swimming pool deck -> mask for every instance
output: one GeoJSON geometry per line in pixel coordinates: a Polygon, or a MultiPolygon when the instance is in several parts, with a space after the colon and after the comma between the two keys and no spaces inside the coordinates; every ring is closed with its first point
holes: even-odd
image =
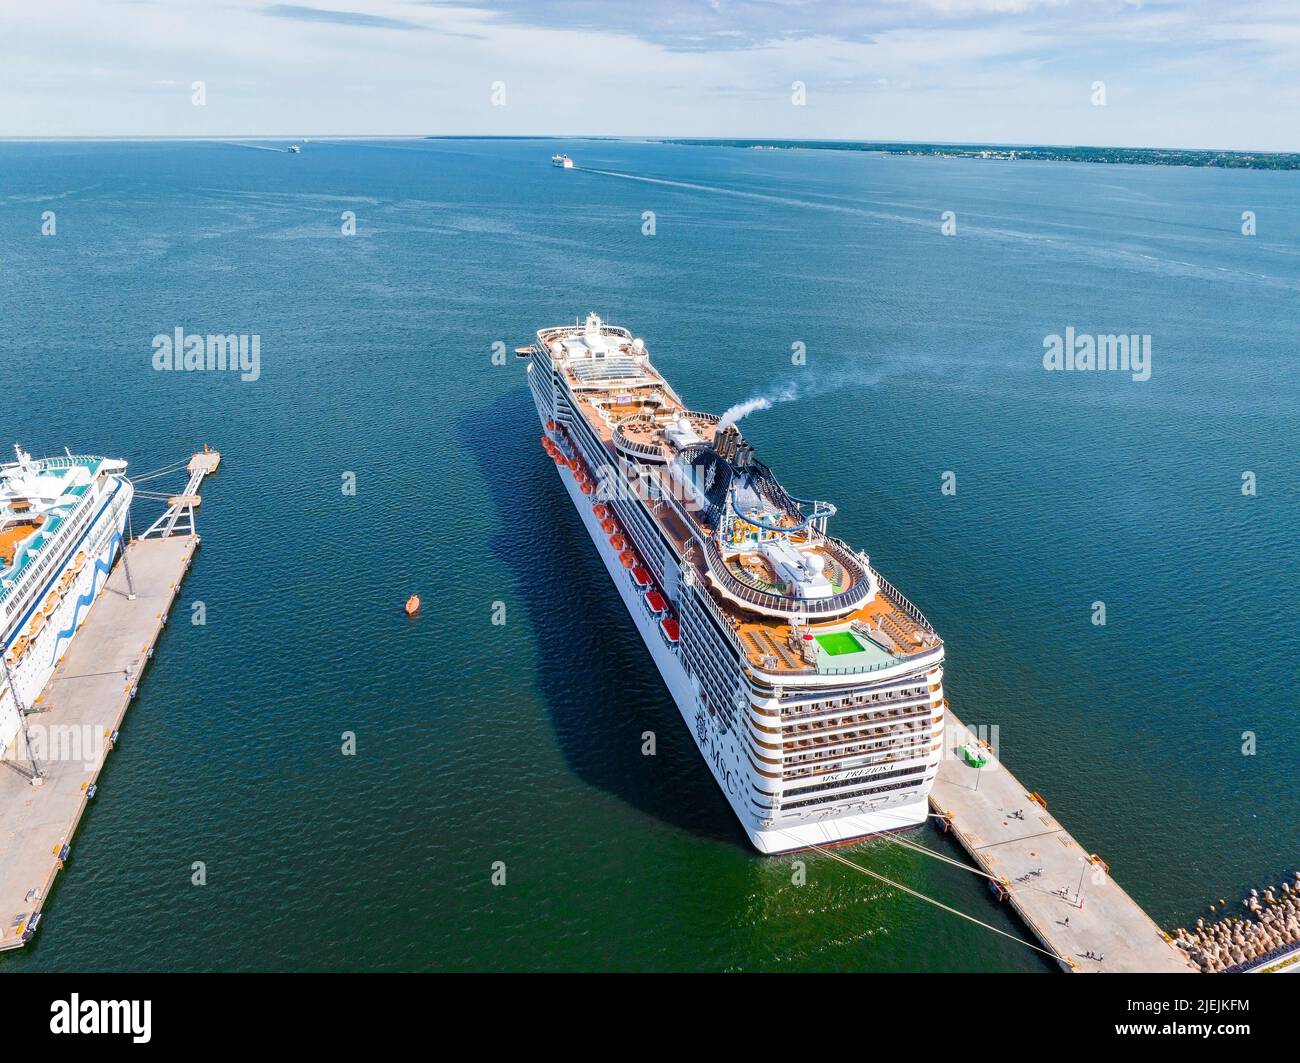
{"type": "Polygon", "coordinates": [[[36,706],[42,710],[27,716],[27,725],[37,743],[38,760],[46,777],[35,787],[26,773],[31,767],[22,755],[0,762],[0,950],[19,948],[28,941],[59,872],[69,857],[72,841],[112,745],[111,737],[118,732],[199,540],[194,534],[132,541],[126,549],[135,599],[129,600],[125,565],[119,560],[36,706]]]}
{"type": "Polygon", "coordinates": [[[1167,941],[1162,931],[1110,875],[1015,777],[990,752],[988,764],[979,770],[965,763],[954,750],[977,737],[948,710],[946,721],[946,750],[930,798],[932,811],[947,820],[953,833],[983,871],[998,882],[1022,920],[1065,970],[1080,973],[1148,972],[1196,974],[1196,968],[1182,951],[1167,941]]]}

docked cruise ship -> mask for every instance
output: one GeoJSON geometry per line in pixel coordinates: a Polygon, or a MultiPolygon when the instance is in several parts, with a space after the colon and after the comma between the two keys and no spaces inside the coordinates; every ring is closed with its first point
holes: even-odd
{"type": "Polygon", "coordinates": [[[17,461],[0,466],[0,625],[4,666],[0,667],[0,754],[12,753],[20,727],[20,713],[31,710],[99,592],[121,546],[133,489],[124,476],[126,461],[98,457],[69,455],[37,460],[15,446],[17,461]]]}
{"type": "Polygon", "coordinates": [[[927,799],[940,761],[945,706],[942,684],[943,644],[921,613],[873,568],[867,555],[827,533],[835,505],[792,497],[732,424],[689,408],[653,366],[643,341],[591,314],[582,323],[541,329],[533,345],[519,349],[545,433],[541,440],[711,772],[754,846],[763,853],[785,852],[918,825],[928,817],[927,799]]]}

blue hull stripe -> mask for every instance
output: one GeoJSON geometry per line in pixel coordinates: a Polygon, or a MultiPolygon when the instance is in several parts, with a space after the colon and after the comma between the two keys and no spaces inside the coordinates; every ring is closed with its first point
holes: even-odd
{"type": "Polygon", "coordinates": [[[56,570],[34,598],[32,606],[14,626],[10,637],[3,644],[3,650],[7,651],[10,645],[17,639],[32,615],[47,596],[49,590],[67,567],[84,541],[95,528],[100,518],[121,489],[122,482],[119,478],[113,491],[92,520],[88,524],[86,529],[79,538],[66,553],[64,564],[56,570]]]}
{"type": "Polygon", "coordinates": [[[78,598],[72,619],[68,627],[57,634],[51,658],[51,662],[57,657],[58,649],[61,642],[75,633],[83,609],[94,602],[99,585],[100,574],[108,574],[111,570],[115,550],[122,542],[122,535],[115,531],[108,547],[108,563],[96,559],[91,589],[85,594],[78,598]]]}

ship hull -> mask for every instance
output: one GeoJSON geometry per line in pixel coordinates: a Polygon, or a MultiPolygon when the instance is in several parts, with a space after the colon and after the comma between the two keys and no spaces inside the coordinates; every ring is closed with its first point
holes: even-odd
{"type": "Polygon", "coordinates": [[[593,499],[583,494],[572,471],[557,464],[558,475],[676,705],[689,734],[755,850],[766,855],[794,852],[815,846],[843,844],[875,835],[923,825],[929,815],[928,800],[923,796],[914,801],[877,812],[833,815],[823,819],[782,826],[765,826],[747,805],[750,770],[739,762],[740,753],[709,724],[695,686],[679,658],[661,634],[658,622],[643,604],[642,594],[624,568],[593,510],[593,499]]]}
{"type": "MultiPolygon", "coordinates": [[[[133,490],[131,484],[123,480],[99,503],[102,507],[92,522],[49,574],[34,602],[4,633],[3,643],[6,651],[20,632],[26,630],[35,613],[72,564],[77,554],[84,551],[85,559],[77,575],[19,661],[9,669],[23,706],[30,710],[43,693],[58,663],[63,657],[104,585],[123,544],[123,534],[133,490]]],[[[6,684],[0,695],[0,755],[12,756],[21,721],[13,697],[6,684]]]]}

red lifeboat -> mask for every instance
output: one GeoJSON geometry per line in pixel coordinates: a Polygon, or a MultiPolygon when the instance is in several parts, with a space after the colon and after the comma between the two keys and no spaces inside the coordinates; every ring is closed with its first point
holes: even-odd
{"type": "Polygon", "coordinates": [[[674,617],[664,617],[660,622],[661,630],[668,641],[673,644],[678,643],[680,638],[680,626],[678,620],[674,617]]]}
{"type": "Polygon", "coordinates": [[[644,596],[646,602],[652,613],[659,614],[665,613],[668,607],[667,603],[662,593],[658,589],[653,589],[646,592],[644,596]]]}
{"type": "Polygon", "coordinates": [[[633,567],[631,571],[634,582],[640,587],[645,588],[650,586],[652,582],[651,576],[645,568],[638,564],[633,567]]]}

